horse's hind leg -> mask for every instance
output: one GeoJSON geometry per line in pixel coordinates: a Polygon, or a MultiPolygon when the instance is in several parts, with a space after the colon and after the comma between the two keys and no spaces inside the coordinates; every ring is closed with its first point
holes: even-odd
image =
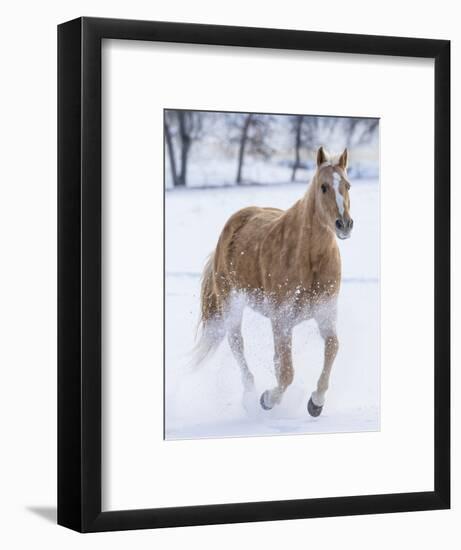
{"type": "Polygon", "coordinates": [[[279,404],[287,387],[292,383],[294,376],[294,372],[292,362],[292,328],[284,326],[278,323],[273,321],[272,325],[274,340],[274,358],[275,372],[277,380],[277,386],[270,390],[266,390],[261,396],[260,403],[263,409],[268,410],[272,408],[275,404],[279,404]]]}
{"type": "Polygon", "coordinates": [[[241,329],[243,311],[243,307],[237,314],[234,314],[228,332],[228,341],[232,352],[240,368],[243,386],[245,392],[251,392],[254,388],[254,378],[248,367],[244,353],[244,344],[241,329]]]}

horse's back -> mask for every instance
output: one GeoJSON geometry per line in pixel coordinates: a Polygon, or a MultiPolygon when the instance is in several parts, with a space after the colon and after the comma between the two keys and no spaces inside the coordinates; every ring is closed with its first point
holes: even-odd
{"type": "Polygon", "coordinates": [[[223,276],[237,284],[237,279],[242,279],[238,281],[245,286],[259,285],[260,281],[256,274],[258,270],[256,264],[259,253],[259,249],[264,238],[273,223],[285,212],[279,209],[251,206],[239,210],[229,218],[224,226],[218,241],[214,256],[214,265],[215,273],[219,273],[219,277],[223,276]]]}
{"type": "Polygon", "coordinates": [[[270,208],[251,206],[242,209],[233,214],[226,223],[221,234],[225,238],[232,235],[234,237],[248,226],[251,226],[251,230],[256,231],[260,228],[265,227],[276,220],[282,215],[284,211],[276,208],[270,208]]]}
{"type": "Polygon", "coordinates": [[[223,229],[218,243],[218,247],[229,248],[227,256],[232,255],[233,248],[240,255],[257,251],[257,247],[276,220],[280,218],[284,211],[279,209],[258,207],[253,206],[244,208],[238,211],[231,216],[226,223],[223,229]]]}

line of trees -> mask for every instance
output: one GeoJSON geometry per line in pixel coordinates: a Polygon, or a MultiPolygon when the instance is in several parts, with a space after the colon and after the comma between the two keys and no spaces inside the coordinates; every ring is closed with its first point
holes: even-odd
{"type": "Polygon", "coordinates": [[[277,152],[273,146],[274,132],[284,132],[293,152],[291,167],[291,180],[295,182],[297,172],[302,166],[302,150],[314,150],[321,144],[329,143],[332,138],[339,139],[344,147],[353,148],[367,143],[372,140],[378,125],[378,119],[323,117],[301,115],[271,115],[252,113],[215,113],[181,110],[166,110],[164,117],[164,130],[166,149],[169,160],[173,187],[183,187],[187,185],[187,170],[191,149],[205,137],[211,135],[218,135],[218,139],[236,151],[236,171],[235,182],[238,186],[244,182],[245,163],[248,157],[268,159],[277,152]],[[280,120],[285,123],[282,128],[280,120]]]}
{"type": "Polygon", "coordinates": [[[379,119],[350,118],[318,117],[303,115],[295,115],[290,117],[290,125],[293,138],[294,159],[292,168],[291,181],[295,181],[297,171],[301,166],[301,149],[315,150],[321,145],[330,141],[335,133],[339,133],[343,146],[349,149],[363,145],[371,141],[378,127],[379,119]],[[319,143],[319,135],[322,135],[324,143],[319,143]]]}

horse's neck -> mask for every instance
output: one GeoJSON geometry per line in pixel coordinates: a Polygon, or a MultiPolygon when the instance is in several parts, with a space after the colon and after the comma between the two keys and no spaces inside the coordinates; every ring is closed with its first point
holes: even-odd
{"type": "Polygon", "coordinates": [[[313,273],[320,273],[325,265],[334,260],[335,255],[333,252],[337,247],[336,238],[334,233],[322,219],[316,208],[315,192],[314,183],[311,183],[304,197],[301,199],[285,212],[283,226],[284,224],[284,234],[291,239],[296,235],[296,250],[297,266],[302,272],[313,273]]]}
{"type": "Polygon", "coordinates": [[[296,213],[296,217],[299,221],[302,240],[314,240],[317,245],[321,247],[331,247],[331,241],[335,239],[333,232],[324,221],[317,210],[315,193],[316,192],[314,180],[309,186],[303,198],[292,207],[296,213]]]}

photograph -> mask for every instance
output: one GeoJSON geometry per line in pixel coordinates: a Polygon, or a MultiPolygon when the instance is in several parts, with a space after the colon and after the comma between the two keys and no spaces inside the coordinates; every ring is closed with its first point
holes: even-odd
{"type": "Polygon", "coordinates": [[[379,118],[300,114],[191,110],[166,108],[164,112],[164,303],[165,342],[164,365],[164,436],[165,440],[380,431],[380,191],[379,118]]]}

